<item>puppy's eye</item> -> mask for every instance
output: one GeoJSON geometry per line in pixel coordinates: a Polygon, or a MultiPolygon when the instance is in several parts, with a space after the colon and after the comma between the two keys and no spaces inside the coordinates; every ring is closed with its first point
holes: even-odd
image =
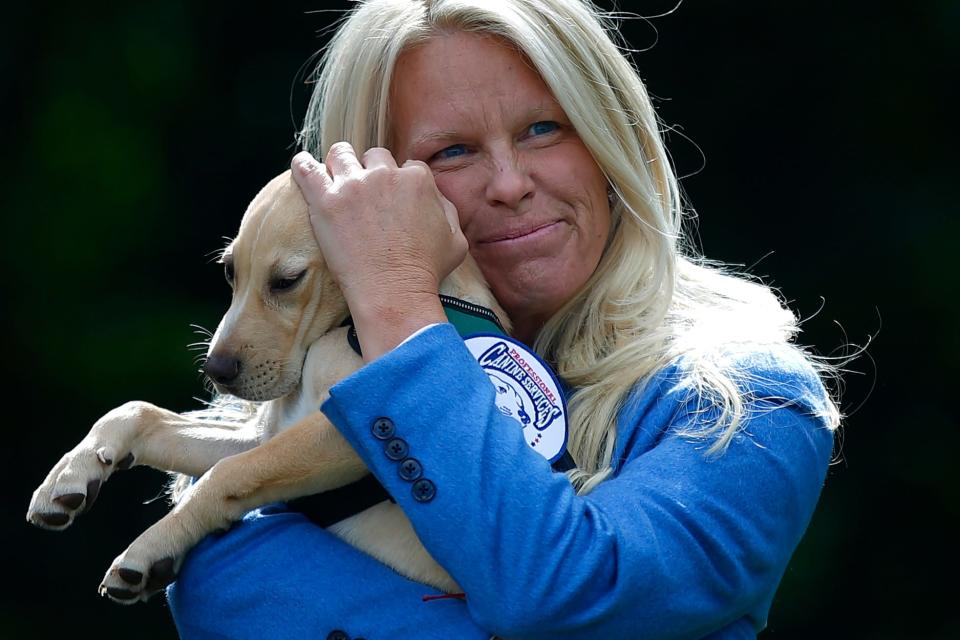
{"type": "Polygon", "coordinates": [[[234,266],[232,262],[225,262],[224,265],[224,274],[227,281],[229,285],[233,288],[235,275],[234,270],[234,266]]]}
{"type": "Polygon", "coordinates": [[[289,290],[296,286],[303,278],[307,270],[303,270],[294,276],[289,278],[276,278],[270,282],[270,290],[275,293],[282,292],[289,290]]]}

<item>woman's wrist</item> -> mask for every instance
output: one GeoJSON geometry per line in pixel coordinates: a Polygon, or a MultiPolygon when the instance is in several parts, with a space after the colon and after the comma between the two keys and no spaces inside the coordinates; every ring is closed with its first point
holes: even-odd
{"type": "Polygon", "coordinates": [[[395,348],[411,335],[425,326],[436,323],[443,323],[447,320],[437,293],[433,292],[407,293],[385,296],[366,296],[356,300],[347,299],[365,362],[370,362],[395,348]]]}

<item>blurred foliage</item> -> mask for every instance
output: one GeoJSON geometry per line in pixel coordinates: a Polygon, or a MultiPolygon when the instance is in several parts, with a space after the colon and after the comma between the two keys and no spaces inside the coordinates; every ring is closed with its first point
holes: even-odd
{"type": "MultiPolygon", "coordinates": [[[[842,392],[846,423],[818,510],[776,597],[765,637],[944,638],[960,636],[960,618],[951,600],[960,487],[951,461],[960,444],[950,373],[960,355],[953,244],[960,235],[955,210],[955,144],[947,140],[956,101],[960,3],[943,0],[918,3],[683,3],[675,13],[652,20],[624,20],[622,26],[668,131],[667,139],[691,206],[698,212],[697,239],[706,256],[740,265],[777,288],[805,321],[801,340],[825,355],[851,354],[875,336],[868,350],[850,363],[842,392]]],[[[309,91],[303,76],[336,13],[316,12],[317,3],[193,3],[167,2],[20,5],[0,22],[3,123],[0,258],[3,270],[6,365],[14,408],[3,460],[14,476],[3,502],[4,538],[14,563],[0,607],[0,638],[59,637],[66,631],[114,637],[134,628],[143,639],[176,637],[164,602],[124,609],[97,598],[94,588],[113,557],[166,509],[161,500],[142,505],[160,492],[164,475],[138,468],[105,489],[96,510],[63,535],[37,531],[22,522],[29,495],[61,453],[72,447],[101,414],[127,400],[139,397],[178,410],[195,407],[204,390],[187,344],[198,340],[191,323],[214,329],[229,296],[213,254],[235,231],[245,206],[263,183],[286,167],[309,91]]],[[[673,2],[644,2],[625,7],[647,15],[664,14],[673,2]]]]}

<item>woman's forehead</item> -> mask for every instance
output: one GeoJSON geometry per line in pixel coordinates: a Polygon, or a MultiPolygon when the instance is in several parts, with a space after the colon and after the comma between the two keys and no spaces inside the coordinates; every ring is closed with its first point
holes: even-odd
{"type": "Polygon", "coordinates": [[[559,106],[549,89],[527,60],[513,47],[496,38],[464,32],[438,35],[427,42],[405,52],[399,57],[391,82],[390,102],[391,120],[396,130],[427,129],[423,131],[396,131],[408,139],[443,132],[447,124],[459,120],[480,122],[489,120],[524,119],[555,112],[559,106]]]}
{"type": "Polygon", "coordinates": [[[492,82],[496,77],[506,73],[520,75],[529,74],[539,79],[539,75],[523,54],[514,46],[501,38],[489,35],[458,31],[441,33],[400,53],[393,72],[393,84],[400,82],[420,82],[433,79],[440,81],[448,86],[461,86],[482,81],[492,82]]]}

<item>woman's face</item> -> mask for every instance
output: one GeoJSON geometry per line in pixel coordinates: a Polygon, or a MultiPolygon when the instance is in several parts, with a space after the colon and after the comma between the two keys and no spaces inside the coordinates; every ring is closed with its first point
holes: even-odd
{"type": "Polygon", "coordinates": [[[517,51],[494,38],[460,31],[438,36],[402,54],[397,63],[391,89],[392,150],[400,163],[410,159],[425,161],[431,168],[440,191],[456,206],[462,228],[473,254],[497,298],[513,320],[519,338],[532,341],[540,327],[586,282],[598,264],[611,227],[606,178],[540,77],[517,51]]]}

